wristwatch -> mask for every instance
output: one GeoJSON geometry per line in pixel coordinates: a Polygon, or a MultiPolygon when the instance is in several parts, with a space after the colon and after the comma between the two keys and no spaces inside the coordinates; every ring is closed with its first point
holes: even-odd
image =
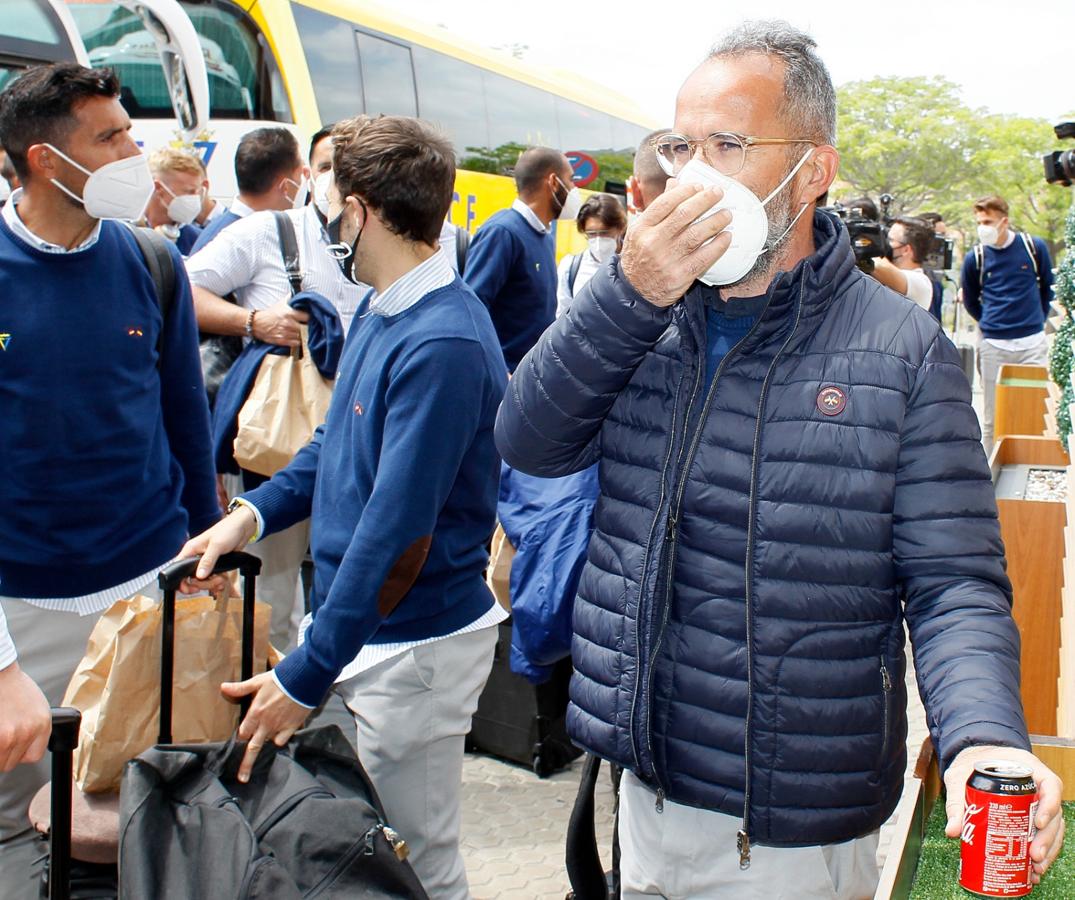
{"type": "MultiPolygon", "coordinates": [[[[238,498],[233,498],[229,503],[226,509],[226,515],[230,515],[234,511],[239,508],[245,507],[253,512],[253,507],[248,503],[238,498]]],[[[247,543],[253,543],[257,541],[260,535],[260,521],[257,515],[254,513],[255,521],[255,531],[247,543]]]]}

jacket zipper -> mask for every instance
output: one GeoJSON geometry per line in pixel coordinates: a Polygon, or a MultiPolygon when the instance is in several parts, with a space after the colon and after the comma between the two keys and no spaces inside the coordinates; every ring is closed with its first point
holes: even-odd
{"type": "MultiPolygon", "coordinates": [[[[669,443],[661,475],[661,482],[657,512],[651,524],[642,570],[643,578],[640,588],[636,614],[636,647],[635,658],[640,661],[642,657],[642,613],[643,609],[642,596],[645,586],[646,573],[650,562],[652,545],[665,497],[665,487],[669,463],[676,443],[674,430],[683,378],[681,377],[677,387],[673,408],[673,433],[669,443]]],[[[641,775],[642,769],[638,747],[634,738],[634,724],[637,707],[641,677],[641,665],[636,665],[636,677],[629,717],[630,729],[630,741],[636,767],[641,775]]],[[[693,405],[693,392],[690,405],[693,405]]],[[[694,391],[698,390],[696,381],[694,391]]]]}
{"type": "Polygon", "coordinates": [[[893,683],[883,655],[880,660],[880,670],[883,691],[882,695],[883,705],[882,711],[883,717],[881,750],[879,756],[879,768],[884,764],[884,756],[888,746],[890,733],[890,697],[893,687],[893,683]]]}
{"type": "MultiPolygon", "coordinates": [[[[655,662],[660,649],[669,616],[676,555],[679,517],[691,467],[699,445],[718,382],[727,364],[742,344],[748,340],[760,324],[768,307],[768,302],[747,333],[727,353],[721,361],[708,388],[704,404],[685,458],[682,447],[677,463],[679,482],[674,501],[670,509],[665,534],[665,550],[666,570],[665,587],[662,598],[662,613],[657,635],[649,658],[648,685],[651,702],[647,715],[645,734],[651,759],[653,759],[651,718],[652,714],[652,696],[655,662]]],[[[697,375],[685,422],[684,437],[689,429],[690,416],[701,382],[704,358],[699,354],[697,375]]],[[[654,764],[654,779],[657,785],[655,809],[659,813],[663,812],[665,793],[654,764]]]]}
{"type": "Polygon", "coordinates": [[[737,851],[739,855],[739,869],[746,870],[750,865],[749,813],[751,792],[751,757],[750,752],[753,705],[753,692],[752,687],[753,665],[752,572],[754,551],[757,497],[757,474],[761,429],[767,395],[776,366],[795,334],[801,317],[805,279],[805,272],[800,283],[800,293],[795,316],[790,333],[774,357],[763,382],[758,407],[752,456],[748,519],[747,547],[745,562],[745,595],[747,683],[747,709],[744,733],[744,799],[742,828],[737,835],[737,851]]]}

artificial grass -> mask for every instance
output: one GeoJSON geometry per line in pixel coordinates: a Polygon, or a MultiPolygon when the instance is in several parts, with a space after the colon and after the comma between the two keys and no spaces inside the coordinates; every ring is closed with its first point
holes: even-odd
{"type": "MultiPolygon", "coordinates": [[[[943,796],[937,798],[924,835],[917,871],[910,894],[910,900],[968,900],[974,895],[959,886],[958,875],[960,852],[960,840],[947,838],[944,833],[946,820],[943,796]]],[[[1075,850],[1070,846],[1072,837],[1075,833],[1075,802],[1062,803],[1068,839],[1060,854],[1039,885],[1035,886],[1028,896],[1034,900],[1072,900],[1075,896],[1075,850]]]]}

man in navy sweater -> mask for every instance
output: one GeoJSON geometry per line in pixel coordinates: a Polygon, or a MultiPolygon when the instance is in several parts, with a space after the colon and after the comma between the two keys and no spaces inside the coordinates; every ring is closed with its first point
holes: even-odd
{"type": "MultiPolygon", "coordinates": [[[[138,219],[153,188],[148,165],[129,133],[131,122],[119,102],[119,83],[110,71],[60,64],[31,70],[0,94],[0,137],[23,183],[0,215],[0,557],[0,602],[8,627],[0,629],[0,736],[47,702],[58,706],[99,614],[117,600],[154,587],[158,570],[176,555],[186,539],[219,519],[210,446],[208,410],[202,384],[192,301],[179,253],[169,248],[176,274],[174,296],[160,298],[131,230],[110,218],[138,219]]],[[[23,765],[0,777],[0,894],[6,899],[38,896],[31,879],[32,860],[39,855],[26,813],[30,798],[47,779],[47,765],[23,765]]]]}
{"type": "Polygon", "coordinates": [[[264,742],[284,744],[334,685],[356,717],[360,754],[394,827],[408,840],[415,869],[432,898],[467,898],[468,889],[459,846],[459,801],[465,735],[491,666],[497,625],[505,616],[482,580],[497,502],[499,461],[491,432],[506,383],[504,360],[488,312],[455,273],[436,242],[454,192],[454,154],[449,142],[416,118],[360,118],[339,123],[334,132],[334,189],[330,193],[330,249],[349,279],[373,285],[348,336],[326,422],[287,468],[233,502],[226,519],[185,546],[184,555],[204,554],[197,576],[206,578],[217,556],[310,517],[315,576],[311,616],[301,644],[271,673],[222,688],[228,697],[254,696],[239,735],[250,742],[238,777],[245,781],[264,742]]]}
{"type": "Polygon", "coordinates": [[[973,206],[980,244],[966,254],[962,270],[962,300],[967,311],[979,324],[981,339],[979,346],[979,366],[983,387],[983,442],[988,453],[993,443],[995,388],[1001,366],[1005,364],[1047,365],[1047,347],[1044,323],[1048,315],[1053,283],[1052,264],[1047,245],[1039,238],[1011,231],[1008,203],[998,195],[979,199],[973,206]]]}
{"type": "Polygon", "coordinates": [[[513,174],[519,195],[510,208],[494,214],[476,233],[467,255],[466,281],[490,312],[509,371],[513,371],[555,317],[557,280],[554,236],[550,224],[557,219],[574,220],[582,203],[578,190],[572,185],[572,166],[563,154],[550,148],[538,147],[525,151],[519,158],[513,174]]]}

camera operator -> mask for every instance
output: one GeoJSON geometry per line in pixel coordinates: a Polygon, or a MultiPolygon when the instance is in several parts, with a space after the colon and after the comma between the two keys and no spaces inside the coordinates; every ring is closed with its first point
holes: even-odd
{"type": "Polygon", "coordinates": [[[923,262],[932,247],[933,230],[924,220],[908,217],[899,217],[891,225],[888,232],[890,259],[882,258],[875,260],[873,274],[877,280],[907,297],[923,309],[930,310],[933,303],[934,290],[933,282],[923,269],[923,262]]]}

